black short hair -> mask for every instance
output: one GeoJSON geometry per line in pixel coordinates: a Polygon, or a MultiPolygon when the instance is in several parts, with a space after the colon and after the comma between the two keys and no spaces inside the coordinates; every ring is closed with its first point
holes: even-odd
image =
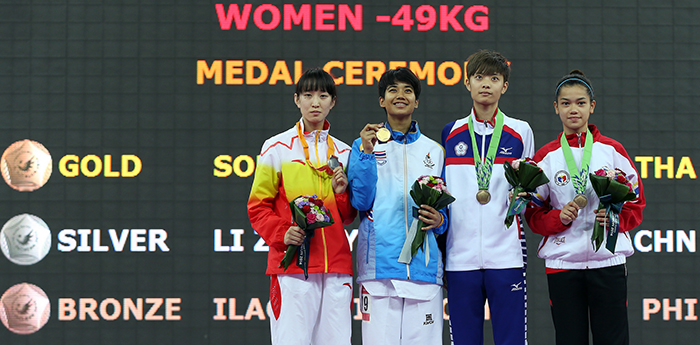
{"type": "Polygon", "coordinates": [[[560,94],[560,89],[565,86],[580,85],[586,89],[590,99],[593,100],[594,98],[594,91],[592,85],[590,81],[581,70],[575,69],[566,75],[561,78],[557,83],[555,94],[555,102],[560,94]]]}
{"type": "Polygon", "coordinates": [[[319,67],[315,67],[304,72],[297,83],[295,93],[300,96],[302,92],[311,91],[320,91],[327,92],[335,100],[337,93],[337,88],[333,78],[328,72],[319,67]]]}
{"type": "Polygon", "coordinates": [[[465,77],[466,75],[465,81],[472,76],[476,74],[482,74],[486,75],[501,74],[504,78],[504,82],[509,81],[510,69],[511,71],[509,62],[501,53],[489,50],[481,50],[468,57],[465,77]]]}
{"type": "Polygon", "coordinates": [[[409,84],[413,89],[417,101],[418,100],[421,92],[421,84],[420,80],[409,68],[405,67],[397,67],[397,68],[389,70],[383,73],[378,84],[378,91],[379,97],[384,97],[386,89],[389,85],[396,84],[397,81],[403,82],[409,84]]]}

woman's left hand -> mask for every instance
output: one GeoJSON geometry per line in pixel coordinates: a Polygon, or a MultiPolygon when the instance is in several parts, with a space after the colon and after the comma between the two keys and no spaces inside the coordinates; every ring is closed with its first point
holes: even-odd
{"type": "Polygon", "coordinates": [[[595,210],[594,212],[596,215],[596,221],[598,221],[599,222],[601,226],[605,227],[606,224],[609,224],[609,217],[606,217],[606,210],[604,207],[603,209],[595,210]]]}
{"type": "Polygon", "coordinates": [[[419,218],[423,223],[427,225],[426,227],[422,227],[421,230],[427,230],[436,228],[441,225],[443,221],[443,217],[441,213],[430,206],[426,205],[421,205],[421,207],[418,212],[419,212],[419,218]]]}
{"type": "Polygon", "coordinates": [[[335,194],[340,194],[344,193],[348,185],[348,181],[347,176],[343,170],[343,168],[339,166],[333,170],[332,185],[335,194]]]}

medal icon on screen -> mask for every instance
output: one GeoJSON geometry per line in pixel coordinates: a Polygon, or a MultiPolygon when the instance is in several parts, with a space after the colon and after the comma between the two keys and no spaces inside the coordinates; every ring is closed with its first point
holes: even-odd
{"type": "Polygon", "coordinates": [[[0,321],[11,331],[18,334],[31,334],[36,332],[42,328],[48,321],[50,316],[50,302],[48,297],[42,289],[32,284],[26,283],[20,283],[9,288],[0,298],[0,321]]]}
{"type": "Polygon", "coordinates": [[[47,182],[51,175],[52,171],[52,161],[50,153],[41,143],[27,139],[25,139],[14,143],[7,148],[0,159],[0,167],[5,182],[11,187],[19,191],[33,191],[41,187],[47,182]]]}
{"type": "Polygon", "coordinates": [[[36,216],[28,214],[22,214],[14,217],[7,221],[0,231],[0,248],[5,256],[14,263],[20,265],[32,265],[42,260],[49,252],[51,245],[51,232],[47,224],[40,218],[36,216]]]}

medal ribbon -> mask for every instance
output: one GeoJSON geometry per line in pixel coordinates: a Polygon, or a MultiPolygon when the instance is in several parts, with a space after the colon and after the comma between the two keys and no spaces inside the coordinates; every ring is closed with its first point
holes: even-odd
{"type": "MultiPolygon", "coordinates": [[[[328,135],[326,140],[328,148],[327,153],[326,161],[326,165],[318,167],[311,163],[309,156],[309,146],[305,139],[304,134],[301,128],[301,120],[296,125],[298,136],[304,151],[306,163],[318,172],[325,172],[332,176],[333,174],[332,170],[328,167],[327,163],[329,159],[333,156],[334,152],[334,144],[332,139],[330,135],[328,135]]],[[[320,161],[317,163],[321,164],[320,161]]],[[[318,155],[317,158],[318,161],[318,155]]]]}
{"type": "Polygon", "coordinates": [[[469,117],[469,130],[472,142],[472,148],[476,169],[477,178],[479,189],[488,190],[491,177],[493,164],[495,157],[497,148],[500,142],[504,121],[502,112],[498,108],[496,115],[496,120],[492,136],[484,162],[482,163],[476,141],[473,123],[473,118],[475,114],[469,117]]]}
{"type": "Polygon", "coordinates": [[[562,149],[568,168],[576,194],[584,195],[588,178],[588,173],[592,150],[593,140],[591,132],[587,128],[583,155],[580,170],[576,165],[576,163],[573,157],[572,151],[567,141],[565,133],[562,133],[560,141],[562,149]]]}
{"type": "Polygon", "coordinates": [[[606,210],[606,215],[610,221],[607,238],[606,247],[610,252],[615,253],[616,244],[619,231],[619,213],[621,212],[624,201],[619,203],[611,203],[607,205],[606,210]]]}

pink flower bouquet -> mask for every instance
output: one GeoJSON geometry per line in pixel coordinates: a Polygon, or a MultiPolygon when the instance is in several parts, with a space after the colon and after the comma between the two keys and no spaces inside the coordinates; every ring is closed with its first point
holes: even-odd
{"type": "Polygon", "coordinates": [[[325,207],[322,200],[315,195],[310,196],[305,195],[295,198],[290,204],[290,208],[295,222],[306,234],[304,241],[300,246],[294,245],[289,245],[280,264],[286,270],[296,255],[297,265],[302,268],[306,279],[308,278],[308,261],[310,242],[310,238],[314,236],[314,230],[320,228],[332,225],[334,222],[329,210],[325,207]]]}
{"type": "Polygon", "coordinates": [[[550,181],[540,167],[538,167],[535,161],[529,158],[513,160],[512,164],[507,161],[504,163],[505,175],[506,179],[514,188],[505,220],[506,228],[512,225],[515,215],[520,214],[530,200],[532,196],[523,197],[517,195],[523,192],[531,193],[536,191],[536,188],[550,181]]]}
{"type": "MultiPolygon", "coordinates": [[[[442,178],[435,176],[423,175],[414,182],[409,193],[416,205],[428,205],[439,211],[456,200],[447,190],[445,182],[442,178]]],[[[426,251],[427,243],[425,243],[426,232],[420,229],[426,225],[418,218],[418,208],[414,208],[413,213],[415,225],[415,230],[410,230],[398,261],[400,262],[409,263],[420,247],[424,245],[424,251],[426,251]],[[408,256],[408,250],[410,247],[410,256],[408,256]]],[[[410,226],[413,228],[414,224],[410,226]]]]}
{"type": "Polygon", "coordinates": [[[590,180],[593,187],[600,200],[598,209],[606,209],[606,215],[610,220],[604,228],[599,222],[595,222],[591,241],[597,253],[606,237],[605,232],[606,228],[608,229],[607,242],[606,247],[610,252],[614,253],[618,235],[619,215],[625,202],[633,200],[637,197],[632,185],[624,172],[618,169],[611,170],[607,167],[603,167],[595,172],[590,174],[590,180]]]}

